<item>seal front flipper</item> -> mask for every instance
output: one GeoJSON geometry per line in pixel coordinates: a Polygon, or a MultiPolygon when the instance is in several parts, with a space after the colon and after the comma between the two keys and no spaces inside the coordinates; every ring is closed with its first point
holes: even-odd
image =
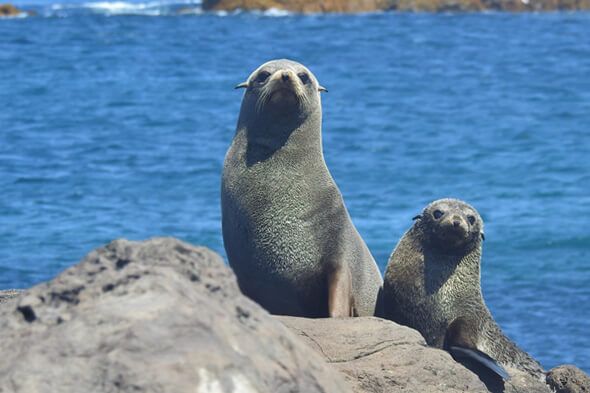
{"type": "Polygon", "coordinates": [[[499,364],[496,360],[476,348],[477,328],[474,321],[465,317],[458,317],[449,324],[445,340],[444,348],[448,350],[456,361],[461,362],[475,362],[479,365],[484,367],[490,370],[499,376],[507,380],[511,379],[509,375],[506,371],[503,366],[499,364]]]}
{"type": "Polygon", "coordinates": [[[489,369],[498,375],[506,380],[510,380],[511,379],[509,375],[504,368],[495,360],[489,356],[482,352],[476,349],[470,348],[465,348],[453,346],[448,349],[454,359],[458,361],[462,359],[469,359],[476,362],[481,365],[489,369]]]}
{"type": "Polygon", "coordinates": [[[345,266],[341,266],[328,273],[328,309],[330,317],[350,317],[355,316],[354,305],[352,291],[352,278],[350,270],[345,266]]]}

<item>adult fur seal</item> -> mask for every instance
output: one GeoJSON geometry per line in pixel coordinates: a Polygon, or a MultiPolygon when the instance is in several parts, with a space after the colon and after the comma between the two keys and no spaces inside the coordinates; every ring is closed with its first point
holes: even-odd
{"type": "Polygon", "coordinates": [[[429,345],[448,350],[455,359],[475,362],[505,379],[509,377],[502,365],[519,369],[543,380],[545,372],[540,364],[519,348],[504,335],[493,319],[483,300],[480,284],[480,263],[484,236],[482,219],[474,208],[466,203],[455,199],[443,199],[430,203],[416,219],[415,223],[405,234],[391,255],[385,274],[384,293],[385,317],[416,329],[423,335],[429,345]]]}
{"type": "Polygon", "coordinates": [[[246,82],[236,86],[246,88],[242,101],[236,133],[225,159],[222,177],[221,198],[223,239],[229,262],[236,274],[240,288],[244,293],[274,314],[312,317],[374,315],[382,287],[381,275],[371,254],[351,221],[340,192],[324,162],[321,139],[321,112],[320,91],[326,91],[307,68],[296,62],[284,59],[267,62],[252,73],[246,82]]]}

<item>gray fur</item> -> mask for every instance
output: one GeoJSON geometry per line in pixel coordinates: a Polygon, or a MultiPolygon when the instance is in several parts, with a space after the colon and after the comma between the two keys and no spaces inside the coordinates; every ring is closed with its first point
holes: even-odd
{"type": "Polygon", "coordinates": [[[541,365],[505,336],[493,319],[483,300],[480,284],[480,265],[482,249],[483,222],[476,210],[466,203],[455,199],[441,199],[428,205],[400,241],[391,256],[385,273],[384,294],[385,315],[389,319],[416,329],[421,332],[429,345],[440,348],[446,347],[445,338],[449,325],[458,318],[467,319],[472,326],[461,334],[471,335],[460,339],[464,342],[471,342],[478,349],[505,366],[516,368],[543,379],[545,372],[541,365]],[[455,220],[464,231],[451,229],[455,220]],[[438,219],[433,215],[436,209],[445,213],[438,219]],[[469,221],[469,216],[473,217],[473,225],[469,221]]]}
{"type": "Polygon", "coordinates": [[[321,112],[320,91],[326,91],[318,83],[314,75],[301,64],[288,60],[276,60],[264,64],[251,74],[247,82],[237,86],[247,88],[243,98],[236,133],[226,156],[222,176],[221,198],[223,238],[229,262],[237,276],[240,287],[244,293],[274,314],[314,317],[328,317],[328,274],[341,268],[351,277],[354,307],[356,315],[374,315],[378,297],[382,288],[382,279],[374,259],[351,221],[340,192],[325,164],[321,145],[321,112]],[[296,75],[306,73],[310,80],[305,84],[298,78],[296,83],[300,96],[297,102],[287,108],[274,107],[271,101],[264,106],[260,105],[260,97],[268,97],[267,86],[256,80],[263,71],[270,73],[272,78],[286,70],[296,75]]]}

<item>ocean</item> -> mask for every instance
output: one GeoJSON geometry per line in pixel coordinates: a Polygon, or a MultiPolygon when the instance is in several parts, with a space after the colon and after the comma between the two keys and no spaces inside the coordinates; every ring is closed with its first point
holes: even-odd
{"type": "Polygon", "coordinates": [[[225,257],[221,233],[220,180],[224,156],[233,136],[243,90],[234,90],[257,66],[270,59],[289,58],[307,65],[329,92],[323,95],[323,145],[327,165],[340,188],[353,221],[384,272],[390,253],[416,216],[430,201],[445,197],[461,198],[475,207],[484,219],[486,236],[482,262],[482,286],[486,304],[505,333],[547,368],[570,362],[590,373],[590,13],[472,13],[418,14],[389,12],[357,15],[297,15],[275,10],[264,12],[202,12],[199,3],[56,3],[52,0],[22,0],[14,5],[39,15],[0,19],[0,289],[25,288],[50,279],[97,247],[119,237],[141,240],[157,236],[172,236],[213,249],[225,257]]]}

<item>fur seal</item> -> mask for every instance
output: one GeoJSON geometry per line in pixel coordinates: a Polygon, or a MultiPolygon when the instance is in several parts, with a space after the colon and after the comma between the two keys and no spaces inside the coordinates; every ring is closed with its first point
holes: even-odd
{"type": "Polygon", "coordinates": [[[221,196],[223,240],[229,263],[234,270],[242,292],[274,314],[311,317],[374,315],[381,295],[382,279],[373,257],[351,221],[340,192],[324,161],[321,138],[321,91],[326,91],[307,68],[296,62],[283,59],[265,63],[252,73],[246,82],[240,84],[235,88],[246,88],[242,101],[235,136],[226,155],[222,175],[221,196]]]}
{"type": "Polygon", "coordinates": [[[387,318],[416,329],[422,334],[429,345],[448,350],[457,361],[466,360],[475,362],[505,379],[510,379],[502,365],[524,371],[540,379],[544,378],[545,372],[541,365],[505,336],[493,319],[483,300],[480,284],[480,264],[484,235],[482,219],[473,207],[458,199],[442,199],[430,203],[419,216],[414,217],[415,223],[404,235],[390,257],[385,275],[384,290],[384,311],[387,318]]]}

